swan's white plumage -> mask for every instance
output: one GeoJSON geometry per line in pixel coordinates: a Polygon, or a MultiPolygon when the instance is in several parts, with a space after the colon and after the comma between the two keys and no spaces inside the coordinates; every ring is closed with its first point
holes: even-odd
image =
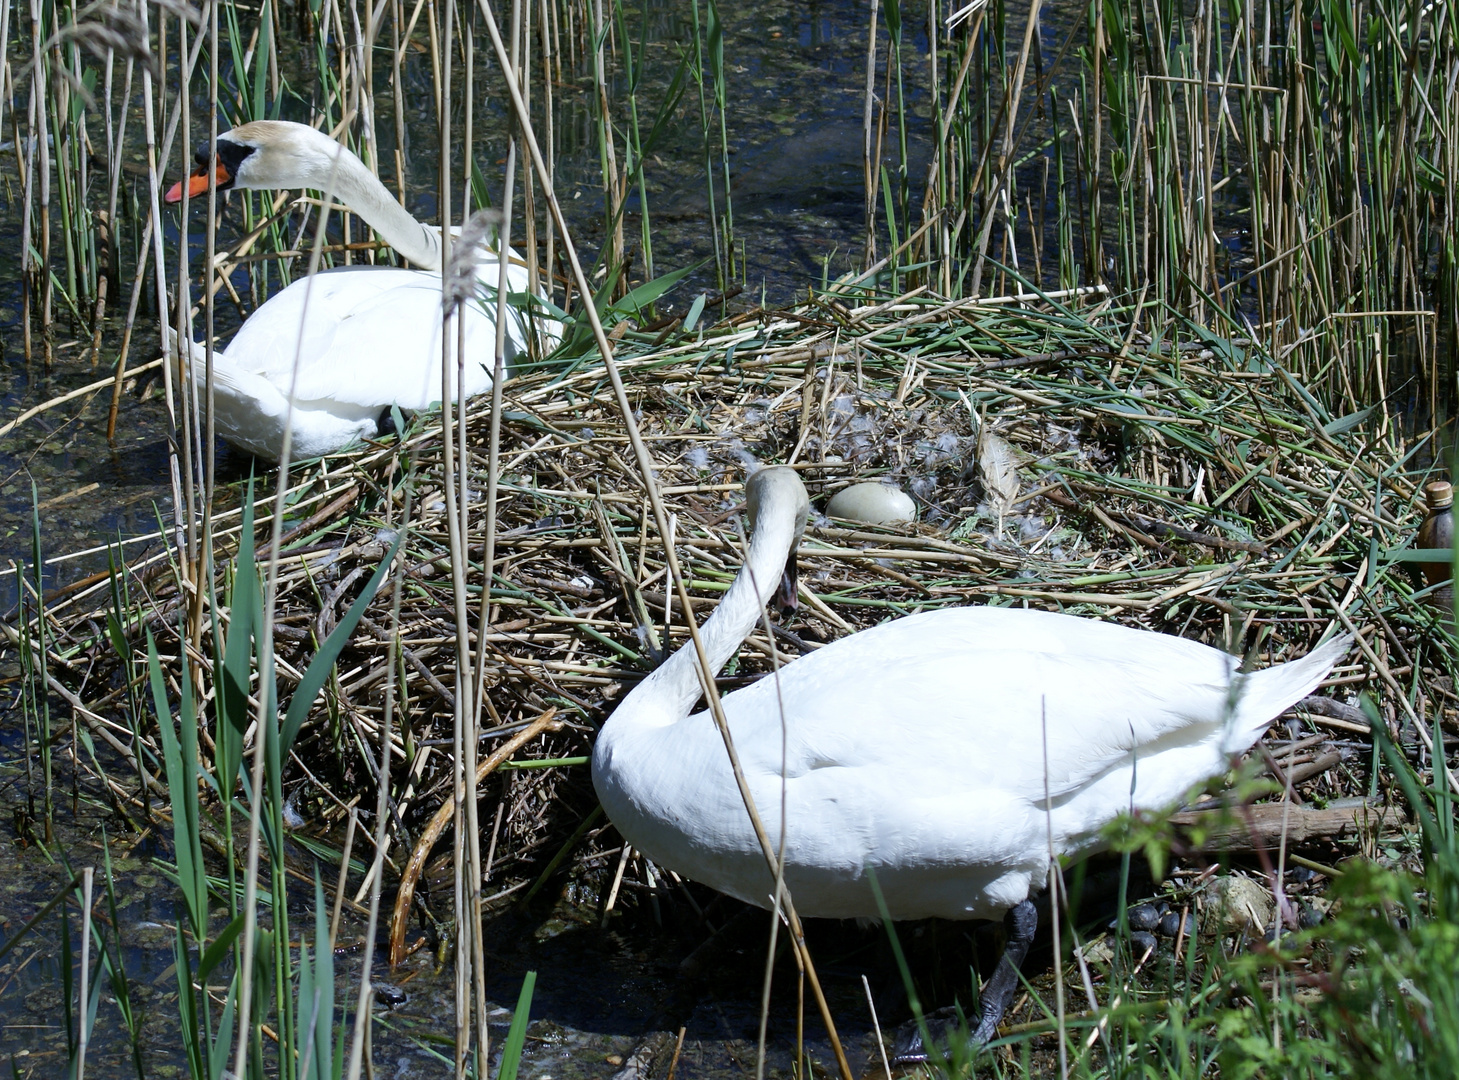
{"type": "MultiPolygon", "coordinates": [[[[982,607],[938,610],[889,622],[826,646],[723,700],[744,772],[772,841],[779,843],[783,764],[789,887],[801,915],[851,917],[878,913],[864,870],[873,867],[893,917],[995,918],[1042,885],[1051,824],[1055,851],[1072,856],[1094,848],[1098,830],[1124,809],[1165,807],[1227,767],[1230,754],[1248,748],[1274,716],[1315,688],[1347,646],[1338,640],[1297,661],[1241,676],[1234,658],[1196,642],[1070,616],[1018,609],[982,607]],[[1050,812],[1043,809],[1046,773],[1050,812]]],[[[722,739],[708,713],[686,716],[697,681],[693,656],[683,650],[625,698],[600,734],[593,761],[594,781],[604,807],[627,841],[670,869],[759,906],[768,906],[772,881],[732,776],[722,739]]],[[[797,534],[792,517],[763,498],[748,560],[759,595],[744,572],[701,633],[716,671],[752,627],[797,534]]],[[[780,499],[804,490],[787,469],[780,499]]]]}
{"type": "MultiPolygon", "coordinates": [[[[442,301],[439,233],[414,221],[354,156],[321,133],[297,124],[261,121],[221,134],[218,142],[251,149],[232,178],[233,186],[255,188],[310,186],[330,190],[407,257],[427,269],[415,270],[368,266],[336,268],[296,281],[264,303],[214,357],[215,428],[226,441],[274,461],[280,456],[290,387],[296,399],[291,453],[296,458],[328,453],[376,433],[379,417],[390,405],[419,410],[442,400],[442,301]]],[[[453,358],[449,379],[453,398],[470,397],[490,390],[496,343],[496,294],[500,268],[496,253],[487,253],[478,265],[476,295],[460,307],[464,338],[464,381],[453,358]]],[[[526,312],[508,304],[504,356],[508,364],[525,352],[534,330],[549,345],[561,330],[557,323],[537,318],[535,327],[526,312]]],[[[530,286],[526,266],[508,260],[508,294],[526,294],[530,286]]],[[[201,385],[203,368],[195,361],[192,372],[201,385]]],[[[200,359],[204,350],[194,344],[192,354],[200,359]]]]}

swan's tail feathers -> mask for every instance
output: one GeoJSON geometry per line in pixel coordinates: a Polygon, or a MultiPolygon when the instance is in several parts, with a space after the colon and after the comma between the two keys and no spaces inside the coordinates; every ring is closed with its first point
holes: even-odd
{"type": "MultiPolygon", "coordinates": [[[[212,374],[214,397],[214,418],[217,432],[226,440],[259,456],[277,460],[276,442],[281,436],[283,422],[288,413],[288,402],[283,392],[264,376],[230,361],[225,350],[214,348],[212,374]]],[[[186,368],[201,409],[207,370],[205,345],[198,342],[186,342],[191,362],[186,368]]],[[[174,357],[178,354],[180,341],[174,329],[168,328],[168,343],[174,357]]]]}
{"type": "MultiPolygon", "coordinates": [[[[275,443],[259,444],[258,440],[266,430],[276,432],[271,438],[281,439],[284,420],[289,414],[288,399],[282,391],[264,376],[228,362],[222,352],[215,352],[213,370],[215,419],[219,432],[225,439],[258,455],[277,460],[278,449],[259,449],[260,445],[275,447],[275,443]]],[[[203,386],[203,366],[199,364],[194,367],[199,388],[203,386]]],[[[302,410],[296,405],[296,414],[302,410]]]]}
{"type": "MultiPolygon", "coordinates": [[[[260,406],[281,407],[284,403],[284,397],[273,384],[261,376],[230,363],[225,350],[216,347],[213,354],[213,378],[215,393],[258,402],[260,406]]],[[[186,341],[186,346],[190,360],[188,371],[192,380],[201,392],[206,377],[207,365],[206,348],[202,342],[186,341]]],[[[180,340],[174,327],[168,327],[167,331],[170,356],[177,357],[180,351],[180,340]]]]}
{"type": "Polygon", "coordinates": [[[1234,720],[1230,726],[1226,753],[1236,753],[1249,748],[1276,717],[1314,691],[1352,645],[1352,636],[1344,633],[1299,659],[1280,664],[1247,675],[1235,685],[1234,720]]]}

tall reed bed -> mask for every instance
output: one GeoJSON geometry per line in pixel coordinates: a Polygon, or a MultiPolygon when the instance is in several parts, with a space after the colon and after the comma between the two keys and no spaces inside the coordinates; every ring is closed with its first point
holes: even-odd
{"type": "MultiPolygon", "coordinates": [[[[1459,296],[1455,287],[1455,79],[1459,64],[1455,19],[1447,8],[1382,2],[1311,7],[1275,2],[1186,5],[1165,0],[1119,0],[1072,8],[991,0],[940,41],[925,73],[935,106],[936,150],[916,212],[905,205],[905,139],[899,145],[902,170],[883,199],[868,198],[869,235],[884,237],[888,272],[948,295],[1012,291],[1014,281],[1059,288],[1101,283],[1140,305],[1135,322],[1168,333],[1177,314],[1210,326],[1246,330],[1270,346],[1282,364],[1356,410],[1402,388],[1402,400],[1442,417],[1452,408],[1459,296]]],[[[886,113],[899,133],[916,124],[901,92],[908,62],[903,4],[882,3],[885,79],[867,113],[867,147],[880,142],[886,113]]],[[[868,155],[869,187],[878,180],[868,155]]]]}
{"type": "MultiPolygon", "coordinates": [[[[949,30],[938,5],[870,4],[865,146],[868,265],[885,259],[896,292],[903,268],[941,296],[1010,292],[1013,279],[1059,288],[1098,283],[1143,304],[1140,317],[1158,329],[1178,313],[1215,326],[1251,327],[1296,371],[1351,403],[1366,404],[1395,389],[1439,415],[1454,378],[1453,206],[1455,25],[1443,8],[1413,10],[1388,0],[1306,14],[1290,3],[1183,5],[1146,0],[1072,8],[994,0],[949,30]],[[914,161],[909,132],[933,132],[931,168],[914,161]],[[920,80],[932,115],[915,116],[907,87],[920,80]]],[[[59,319],[91,335],[109,309],[152,312],[179,272],[157,262],[171,257],[154,188],[212,128],[215,104],[225,126],[257,117],[307,114],[349,142],[403,194],[411,194],[410,130],[427,111],[442,117],[445,9],[400,2],[368,10],[327,3],[193,9],[181,3],[66,7],[53,0],[5,4],[10,125],[23,210],[27,350],[47,355],[59,319]],[[430,95],[409,93],[420,60],[428,61],[430,95]],[[171,91],[189,73],[200,116],[171,91]]],[[[738,136],[722,11],[710,0],[687,3],[675,50],[646,48],[666,30],[656,11],[621,0],[590,2],[528,3],[516,24],[527,98],[551,159],[558,134],[594,143],[603,192],[603,261],[621,298],[631,277],[657,274],[648,172],[667,138],[697,127],[720,285],[737,281],[731,149],[738,136]],[[563,94],[563,71],[592,80],[589,93],[563,94]]],[[[277,258],[305,235],[279,196],[250,195],[224,224],[247,242],[209,286],[242,315],[302,267],[277,258]]],[[[516,188],[526,213],[520,234],[554,286],[563,275],[552,224],[528,169],[516,188]]],[[[488,53],[466,5],[450,19],[458,59],[488,53]]],[[[378,258],[346,219],[322,262],[378,258]]],[[[492,70],[471,76],[479,97],[503,98],[492,70]]],[[[465,101],[458,85],[448,125],[460,137],[465,101]]]]}

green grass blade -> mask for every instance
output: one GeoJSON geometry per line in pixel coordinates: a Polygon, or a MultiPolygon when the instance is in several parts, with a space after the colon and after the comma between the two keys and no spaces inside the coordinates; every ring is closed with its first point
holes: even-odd
{"type": "Polygon", "coordinates": [[[205,867],[202,860],[196,785],[196,718],[193,713],[187,668],[184,661],[180,683],[183,689],[183,698],[177,722],[179,730],[175,729],[155,642],[149,630],[147,637],[149,677],[164,755],[164,762],[173,814],[174,845],[179,881],[195,934],[200,941],[204,937],[207,914],[207,888],[205,867]]]}
{"type": "Polygon", "coordinates": [[[285,757],[304,722],[316,696],[323,687],[339,655],[386,575],[405,536],[404,529],[397,536],[389,551],[364,589],[322,645],[306,670],[292,698],[284,720],[279,749],[280,758],[285,757]]]}
{"type": "Polygon", "coordinates": [[[196,977],[201,982],[206,981],[229,954],[244,925],[244,915],[236,916],[209,944],[199,960],[196,977]]]}
{"type": "Polygon", "coordinates": [[[226,799],[232,794],[241,764],[244,736],[250,722],[248,693],[254,658],[253,640],[259,620],[261,593],[255,559],[253,517],[253,486],[250,482],[243,507],[240,541],[230,596],[230,620],[221,669],[217,708],[215,773],[220,797],[226,799]]]}
{"type": "Polygon", "coordinates": [[[527,1030],[530,1020],[530,1007],[535,985],[536,971],[528,971],[525,976],[511,1024],[504,1043],[497,1080],[516,1080],[527,1030]]]}

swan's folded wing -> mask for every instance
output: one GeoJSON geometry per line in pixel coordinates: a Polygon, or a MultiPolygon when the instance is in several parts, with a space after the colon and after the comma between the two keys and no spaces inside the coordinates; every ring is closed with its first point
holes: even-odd
{"type": "MultiPolygon", "coordinates": [[[[247,320],[227,348],[229,356],[267,378],[286,393],[294,377],[294,357],[300,357],[294,395],[300,402],[323,401],[377,408],[392,404],[420,410],[442,400],[441,295],[437,279],[419,272],[382,268],[369,270],[351,269],[322,273],[279,292],[247,320]]],[[[466,396],[489,390],[491,377],[481,362],[491,358],[495,338],[489,321],[468,312],[466,320],[466,396]]],[[[458,374],[452,365],[451,384],[454,393],[458,374]]]]}
{"type": "MultiPolygon", "coordinates": [[[[769,678],[731,697],[734,716],[757,728],[779,727],[779,700],[793,721],[788,732],[788,772],[793,776],[828,767],[889,766],[911,783],[1000,790],[1042,803],[1045,791],[1057,802],[1137,758],[1183,742],[1215,739],[1230,717],[1229,692],[1236,661],[1219,652],[1172,636],[1133,631],[1111,624],[1003,609],[969,608],[929,613],[888,623],[829,645],[790,666],[778,692],[769,678]]],[[[779,739],[747,732],[745,742],[764,757],[757,768],[779,772],[779,739]]]]}

